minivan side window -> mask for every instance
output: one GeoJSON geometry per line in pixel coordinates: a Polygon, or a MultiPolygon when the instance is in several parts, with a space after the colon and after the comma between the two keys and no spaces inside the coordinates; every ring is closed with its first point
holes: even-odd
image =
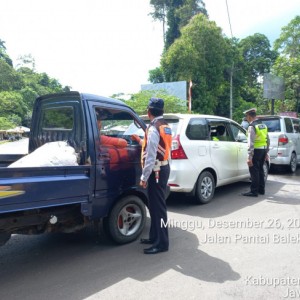
{"type": "Polygon", "coordinates": [[[233,141],[233,140],[227,129],[226,124],[225,122],[217,120],[209,120],[210,134],[210,139],[214,141],[233,141]]]}
{"type": "Polygon", "coordinates": [[[208,126],[206,119],[202,118],[191,118],[187,127],[186,132],[186,136],[191,140],[207,140],[209,135],[208,126]]]}
{"type": "Polygon", "coordinates": [[[243,142],[246,143],[247,141],[247,137],[243,130],[235,124],[231,123],[230,122],[230,127],[235,141],[239,142],[243,142]]]}
{"type": "Polygon", "coordinates": [[[298,119],[292,119],[293,124],[294,128],[294,133],[300,133],[300,120],[298,119]]]}
{"type": "Polygon", "coordinates": [[[284,118],[286,128],[286,132],[289,133],[293,133],[294,131],[291,119],[289,118],[284,118]]]}

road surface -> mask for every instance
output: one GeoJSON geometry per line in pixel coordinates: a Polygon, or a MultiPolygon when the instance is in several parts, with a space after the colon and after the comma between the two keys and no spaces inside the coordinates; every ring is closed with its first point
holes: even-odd
{"type": "MultiPolygon", "coordinates": [[[[218,188],[212,202],[206,205],[194,205],[184,195],[172,196],[168,199],[168,209],[170,244],[169,252],[152,255],[143,255],[143,246],[137,241],[127,245],[117,246],[104,239],[100,241],[91,231],[74,234],[49,234],[38,236],[28,236],[16,235],[4,246],[0,248],[0,299],[19,300],[62,299],[66,300],[95,299],[218,299],[267,299],[291,299],[300,298],[300,239],[299,234],[300,230],[300,169],[293,176],[280,171],[270,175],[266,187],[266,194],[257,198],[249,198],[239,195],[249,189],[249,182],[242,182],[218,188]]],[[[142,236],[147,237],[149,220],[142,236]]]]}

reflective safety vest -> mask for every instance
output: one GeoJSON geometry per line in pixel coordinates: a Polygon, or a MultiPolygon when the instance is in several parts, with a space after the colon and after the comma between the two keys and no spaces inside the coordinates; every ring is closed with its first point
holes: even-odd
{"type": "MultiPolygon", "coordinates": [[[[172,141],[172,134],[171,129],[167,122],[162,118],[161,119],[157,119],[154,123],[150,122],[150,126],[155,126],[155,127],[159,133],[160,137],[157,152],[156,158],[160,161],[164,161],[169,159],[171,149],[172,141]]],[[[144,166],[145,159],[147,154],[147,148],[148,132],[149,128],[147,128],[145,134],[145,136],[143,140],[141,158],[142,166],[144,166]]]]}
{"type": "Polygon", "coordinates": [[[253,126],[255,130],[256,135],[255,136],[254,145],[254,149],[260,148],[265,146],[266,148],[267,144],[268,129],[266,125],[261,123],[255,123],[250,125],[251,126],[253,126]]]}

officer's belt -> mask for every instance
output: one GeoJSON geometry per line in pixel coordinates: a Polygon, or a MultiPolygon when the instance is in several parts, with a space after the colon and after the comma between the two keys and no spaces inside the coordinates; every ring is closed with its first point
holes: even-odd
{"type": "Polygon", "coordinates": [[[254,148],[255,149],[266,149],[268,147],[266,146],[263,146],[254,148]]]}
{"type": "Polygon", "coordinates": [[[159,161],[158,165],[160,166],[164,166],[168,165],[169,161],[168,163],[168,160],[163,160],[165,161],[159,161]]]}

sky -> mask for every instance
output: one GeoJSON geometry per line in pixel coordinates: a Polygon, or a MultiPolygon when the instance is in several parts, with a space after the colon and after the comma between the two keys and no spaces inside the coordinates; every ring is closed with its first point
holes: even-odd
{"type": "MultiPolygon", "coordinates": [[[[7,52],[16,66],[18,57],[22,55],[31,54],[35,60],[35,67],[37,72],[45,72],[51,77],[56,79],[63,85],[71,86],[73,90],[105,96],[109,96],[119,93],[129,94],[139,92],[142,84],[148,83],[148,71],[159,66],[163,47],[162,23],[154,22],[149,15],[151,11],[150,0],[39,0],[2,0],[0,12],[0,39],[5,42],[7,52]]],[[[296,15],[300,15],[300,0],[287,0],[283,2],[278,0],[227,0],[233,37],[241,39],[258,32],[266,35],[272,43],[280,34],[281,28],[289,23],[296,15]]],[[[226,0],[204,0],[210,19],[216,22],[217,26],[221,27],[226,36],[231,37],[226,0]]]]}

